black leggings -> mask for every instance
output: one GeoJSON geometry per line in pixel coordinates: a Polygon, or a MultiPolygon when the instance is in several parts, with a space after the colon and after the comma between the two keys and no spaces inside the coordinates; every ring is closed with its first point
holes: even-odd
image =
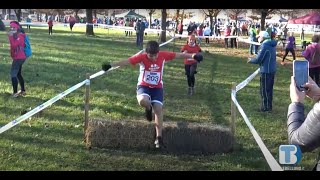
{"type": "Polygon", "coordinates": [[[73,27],[75,23],[70,23],[70,29],[72,32],[73,27]]]}
{"type": "Polygon", "coordinates": [[[195,64],[187,65],[186,63],[185,68],[185,74],[187,77],[188,86],[190,87],[194,87],[195,83],[195,74],[197,73],[196,68],[197,70],[197,63],[193,63],[195,64]]]}
{"type": "MultiPolygon", "coordinates": [[[[209,37],[206,37],[205,39],[207,44],[209,44],[209,37]]],[[[208,36],[210,35],[206,35],[204,36],[208,36]]]]}
{"type": "Polygon", "coordinates": [[[320,67],[317,67],[313,68],[309,68],[309,76],[315,81],[318,86],[320,85],[320,80],[319,76],[320,72],[320,67]]]}
{"type": "Polygon", "coordinates": [[[295,50],[292,48],[286,48],[285,50],[285,54],[282,61],[283,63],[285,59],[289,52],[290,51],[293,57],[293,61],[294,60],[296,59],[295,54],[295,50]]]}
{"type": "Polygon", "coordinates": [[[49,27],[49,35],[52,34],[52,27],[53,26],[49,27]]]}
{"type": "Polygon", "coordinates": [[[21,89],[21,91],[25,91],[25,85],[24,78],[23,78],[21,73],[22,71],[22,66],[25,61],[26,60],[14,60],[12,64],[11,71],[11,76],[13,91],[13,93],[17,93],[18,85],[19,82],[21,89]]]}
{"type": "Polygon", "coordinates": [[[229,38],[224,38],[225,44],[225,48],[228,48],[229,47],[228,43],[229,45],[229,38]]]}

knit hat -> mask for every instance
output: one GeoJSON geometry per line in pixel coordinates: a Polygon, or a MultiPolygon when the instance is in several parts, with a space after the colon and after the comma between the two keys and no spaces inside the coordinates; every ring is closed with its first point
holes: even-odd
{"type": "Polygon", "coordinates": [[[10,23],[10,27],[13,27],[17,29],[17,30],[21,28],[20,27],[19,23],[15,21],[11,21],[10,23]]]}
{"type": "Polygon", "coordinates": [[[270,38],[269,33],[266,31],[261,31],[258,36],[259,37],[264,37],[262,38],[266,39],[270,38]]]}

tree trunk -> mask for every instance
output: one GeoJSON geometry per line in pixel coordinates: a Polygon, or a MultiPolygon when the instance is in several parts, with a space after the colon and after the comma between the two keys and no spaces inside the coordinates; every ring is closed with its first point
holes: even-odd
{"type": "Polygon", "coordinates": [[[265,29],[265,20],[267,16],[267,13],[262,11],[261,14],[261,31],[264,31],[265,29]]]}
{"type": "Polygon", "coordinates": [[[180,22],[178,21],[179,19],[180,9],[178,9],[176,10],[176,14],[175,23],[176,21],[175,33],[178,33],[178,27],[180,22]]]}
{"type": "Polygon", "coordinates": [[[149,23],[149,29],[151,29],[152,23],[152,13],[149,13],[149,18],[150,16],[149,23]]]}
{"type": "Polygon", "coordinates": [[[238,20],[238,16],[241,15],[237,13],[235,19],[235,23],[237,27],[238,20]]]}
{"type": "Polygon", "coordinates": [[[97,10],[93,10],[94,16],[96,19],[97,17],[97,10]]]}
{"type": "Polygon", "coordinates": [[[209,16],[210,20],[210,26],[211,34],[213,34],[213,16],[211,15],[209,16]]]}
{"type": "Polygon", "coordinates": [[[92,9],[86,9],[86,11],[87,23],[88,23],[86,27],[86,35],[90,35],[94,36],[92,21],[93,19],[92,14],[93,16],[92,11],[93,13],[92,9]]]}
{"type": "Polygon", "coordinates": [[[22,14],[21,9],[16,9],[18,10],[14,9],[15,14],[16,12],[17,21],[20,22],[21,22],[21,12],[22,14]]]}
{"type": "Polygon", "coordinates": [[[48,20],[48,14],[46,12],[45,17],[45,22],[49,21],[48,20]]]}
{"type": "Polygon", "coordinates": [[[75,18],[78,18],[78,13],[80,10],[81,9],[75,11],[75,18]]]}
{"type": "Polygon", "coordinates": [[[58,22],[61,22],[61,15],[59,11],[58,14],[58,22]]]}
{"type": "Polygon", "coordinates": [[[161,30],[162,28],[161,37],[161,42],[166,42],[166,22],[167,14],[166,9],[162,9],[161,24],[161,30]]]}

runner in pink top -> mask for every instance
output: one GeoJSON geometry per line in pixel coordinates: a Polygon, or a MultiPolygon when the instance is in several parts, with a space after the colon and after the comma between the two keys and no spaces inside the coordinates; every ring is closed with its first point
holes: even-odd
{"type": "Polygon", "coordinates": [[[196,53],[182,53],[166,51],[160,51],[159,44],[155,41],[149,41],[146,46],[145,53],[140,54],[130,57],[126,60],[119,61],[111,64],[105,62],[102,66],[103,71],[108,71],[112,67],[120,67],[131,64],[131,65],[135,65],[139,63],[140,67],[140,72],[138,80],[137,89],[137,98],[139,105],[145,107],[145,111],[147,120],[151,122],[152,120],[152,109],[154,109],[155,119],[156,138],[155,142],[156,148],[164,147],[162,137],[163,113],[163,79],[162,81],[163,74],[163,70],[165,62],[172,60],[176,58],[185,58],[194,59],[199,62],[203,60],[202,54],[196,53]]]}
{"type": "MultiPolygon", "coordinates": [[[[197,61],[191,58],[192,59],[186,59],[184,60],[185,68],[185,74],[187,78],[188,88],[188,95],[192,95],[194,94],[195,76],[196,72],[197,74],[197,61]]],[[[187,43],[181,48],[181,52],[188,53],[199,53],[202,51],[199,45],[197,43],[196,45],[195,35],[190,35],[187,43]]]]}

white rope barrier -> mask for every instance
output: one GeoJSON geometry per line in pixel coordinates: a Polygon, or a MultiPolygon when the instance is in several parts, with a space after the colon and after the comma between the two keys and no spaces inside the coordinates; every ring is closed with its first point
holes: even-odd
{"type": "MultiPolygon", "coordinates": [[[[205,38],[218,39],[233,38],[237,38],[238,42],[243,42],[256,45],[260,45],[262,44],[257,42],[251,41],[248,39],[244,39],[238,36],[214,36],[216,35],[212,36],[199,36],[195,35],[196,38],[205,38]]],[[[188,35],[175,34],[176,37],[182,37],[187,38],[190,36],[188,35]]]]}
{"type": "MultiPolygon", "coordinates": [[[[75,26],[80,27],[84,27],[88,25],[95,26],[107,29],[113,29],[126,31],[130,31],[134,32],[135,31],[134,27],[120,26],[108,25],[104,24],[82,23],[75,23],[74,28],[75,26]]],[[[205,38],[218,39],[233,38],[237,38],[238,42],[243,42],[256,45],[261,45],[261,43],[255,42],[248,39],[245,39],[238,36],[218,36],[212,35],[214,36],[195,36],[198,38],[205,38]]],[[[49,25],[46,23],[35,23],[21,22],[20,24],[23,26],[28,25],[38,27],[46,27],[49,25]]],[[[146,28],[144,32],[149,33],[160,33],[164,30],[158,29],[152,29],[146,28]]],[[[167,30],[169,33],[170,36],[173,37],[186,37],[184,38],[190,37],[187,35],[183,35],[179,34],[171,35],[170,33],[173,31],[169,31],[167,30]]],[[[55,23],[54,26],[58,26],[65,27],[69,26],[69,23],[55,23]]],[[[7,21],[3,23],[6,25],[9,25],[9,22],[7,21]]],[[[302,46],[300,45],[295,45],[298,46],[302,46]]]]}
{"type": "Polygon", "coordinates": [[[236,90],[232,90],[231,92],[231,96],[232,100],[238,109],[248,127],[254,138],[261,150],[268,164],[272,171],[284,171],[272,155],[263,142],[261,138],[249,120],[242,108],[239,104],[236,98],[236,93],[244,87],[260,72],[260,68],[258,68],[255,72],[251,74],[248,78],[243,81],[236,86],[236,90]]]}
{"type": "MultiPolygon", "coordinates": [[[[100,27],[107,29],[113,29],[126,31],[130,31],[135,32],[134,27],[120,26],[109,25],[98,23],[92,24],[94,23],[75,23],[74,26],[79,27],[84,27],[88,25],[90,25],[100,27]]],[[[214,36],[197,36],[195,37],[204,38],[218,39],[233,38],[237,38],[237,41],[240,42],[244,42],[249,44],[260,45],[261,45],[261,43],[255,42],[248,39],[245,39],[239,36],[226,36],[228,37],[222,36],[218,36],[212,35],[214,36]]],[[[19,23],[23,26],[28,25],[36,27],[46,27],[49,25],[46,23],[35,23],[21,22],[19,23]]],[[[154,29],[146,28],[144,32],[149,33],[159,33],[163,31],[164,30],[158,29],[154,29]]],[[[54,23],[54,26],[68,27],[69,25],[69,23],[54,23]]],[[[183,35],[179,34],[171,35],[169,30],[167,29],[168,32],[171,37],[177,36],[175,37],[190,37],[187,35],[183,35]]],[[[6,26],[8,26],[10,21],[3,21],[6,26]]],[[[299,47],[303,46],[300,44],[295,45],[299,47]]]]}
{"type": "MultiPolygon", "coordinates": [[[[236,99],[236,93],[243,88],[259,73],[260,69],[257,69],[254,73],[250,75],[247,79],[240,83],[236,86],[236,90],[231,92],[231,96],[232,100],[238,109],[253,136],[261,150],[268,164],[272,171],[284,171],[272,155],[263,142],[261,138],[251,123],[236,99]]],[[[10,129],[16,125],[29,118],[47,107],[51,105],[65,96],[79,88],[83,85],[89,83],[90,79],[93,79],[102,75],[109,71],[119,68],[119,66],[110,68],[107,72],[102,70],[90,76],[89,80],[87,79],[75,85],[63,92],[57,95],[49,100],[23,115],[13,120],[4,126],[0,127],[0,134],[10,129]]],[[[77,26],[96,25],[100,27],[111,29],[116,29],[128,31],[134,31],[134,28],[132,27],[114,26],[102,24],[89,24],[91,23],[81,24],[77,23],[77,26]]],[[[226,36],[228,37],[220,36],[195,36],[202,38],[216,38],[220,39],[229,38],[237,38],[239,41],[257,45],[260,45],[260,43],[250,41],[250,40],[246,39],[236,36],[226,36]]],[[[160,47],[165,45],[171,42],[176,38],[183,37],[190,37],[186,35],[174,34],[173,32],[173,38],[161,44],[160,43],[160,47]]],[[[29,25],[42,27],[40,26],[46,27],[48,24],[39,23],[21,23],[21,25],[29,25]]],[[[163,30],[146,29],[147,32],[160,32],[163,30]]],[[[56,24],[55,25],[66,26],[69,24],[56,24]]],[[[136,55],[141,53],[145,50],[142,50],[135,54],[136,55]]],[[[171,35],[169,31],[169,35],[171,35]]]]}
{"type": "Polygon", "coordinates": [[[4,126],[3,125],[0,129],[0,134],[8,130],[18,124],[29,118],[40,111],[51,105],[60,99],[72,92],[79,88],[86,83],[87,80],[85,80],[71,87],[65,91],[57,95],[44,103],[40,105],[23,115],[13,120],[4,126]]]}
{"type": "Polygon", "coordinates": [[[244,118],[245,122],[247,125],[254,138],[261,150],[268,164],[272,171],[284,171],[272,155],[263,142],[261,138],[255,129],[250,122],[248,118],[241,107],[238,103],[236,98],[235,97],[235,93],[233,93],[231,94],[232,100],[238,109],[243,118],[244,118]]]}
{"type": "MultiPolygon", "coordinates": [[[[74,27],[86,27],[87,25],[91,25],[91,26],[103,28],[108,29],[113,29],[127,31],[135,31],[134,27],[122,26],[118,26],[103,24],[84,23],[83,23],[76,23],[75,22],[74,27]]],[[[28,25],[34,27],[48,27],[48,24],[46,23],[36,23],[20,22],[21,27],[22,26],[26,26],[28,25]]],[[[164,30],[158,29],[152,29],[146,28],[144,32],[151,33],[149,32],[155,33],[159,33],[163,31],[164,30]]],[[[55,23],[52,25],[59,27],[69,27],[69,23],[55,23]]],[[[9,22],[7,21],[3,23],[7,26],[9,26],[9,22]]]]}
{"type": "MultiPolygon", "coordinates": [[[[113,67],[108,70],[109,71],[104,71],[102,70],[90,76],[90,78],[88,81],[87,79],[71,87],[65,91],[59,94],[42,104],[36,107],[30,111],[23,115],[11,121],[5,125],[0,128],[0,134],[10,129],[20,123],[24,121],[32,116],[37,113],[61,99],[65,96],[69,94],[79,88],[83,85],[89,83],[90,79],[93,79],[106,73],[107,72],[108,72],[116,69],[120,67],[118,65],[117,67],[113,67]]],[[[165,45],[169,43],[175,39],[173,38],[159,45],[160,47],[165,45]]],[[[145,50],[141,50],[136,55],[141,53],[145,50]]]]}
{"type": "Polygon", "coordinates": [[[237,92],[247,85],[260,71],[260,68],[258,68],[255,72],[251,74],[248,78],[240,83],[236,86],[236,92],[237,92]]]}
{"type": "MultiPolygon", "coordinates": [[[[106,73],[107,71],[104,71],[102,70],[90,76],[90,79],[92,79],[102,75],[106,73]]],[[[173,41],[175,39],[173,38],[159,45],[161,47],[173,41]]],[[[142,50],[141,50],[134,55],[134,56],[139,54],[145,51],[144,49],[142,50]]],[[[119,68],[119,66],[115,67],[112,67],[112,68],[108,70],[109,71],[119,68]]]]}

